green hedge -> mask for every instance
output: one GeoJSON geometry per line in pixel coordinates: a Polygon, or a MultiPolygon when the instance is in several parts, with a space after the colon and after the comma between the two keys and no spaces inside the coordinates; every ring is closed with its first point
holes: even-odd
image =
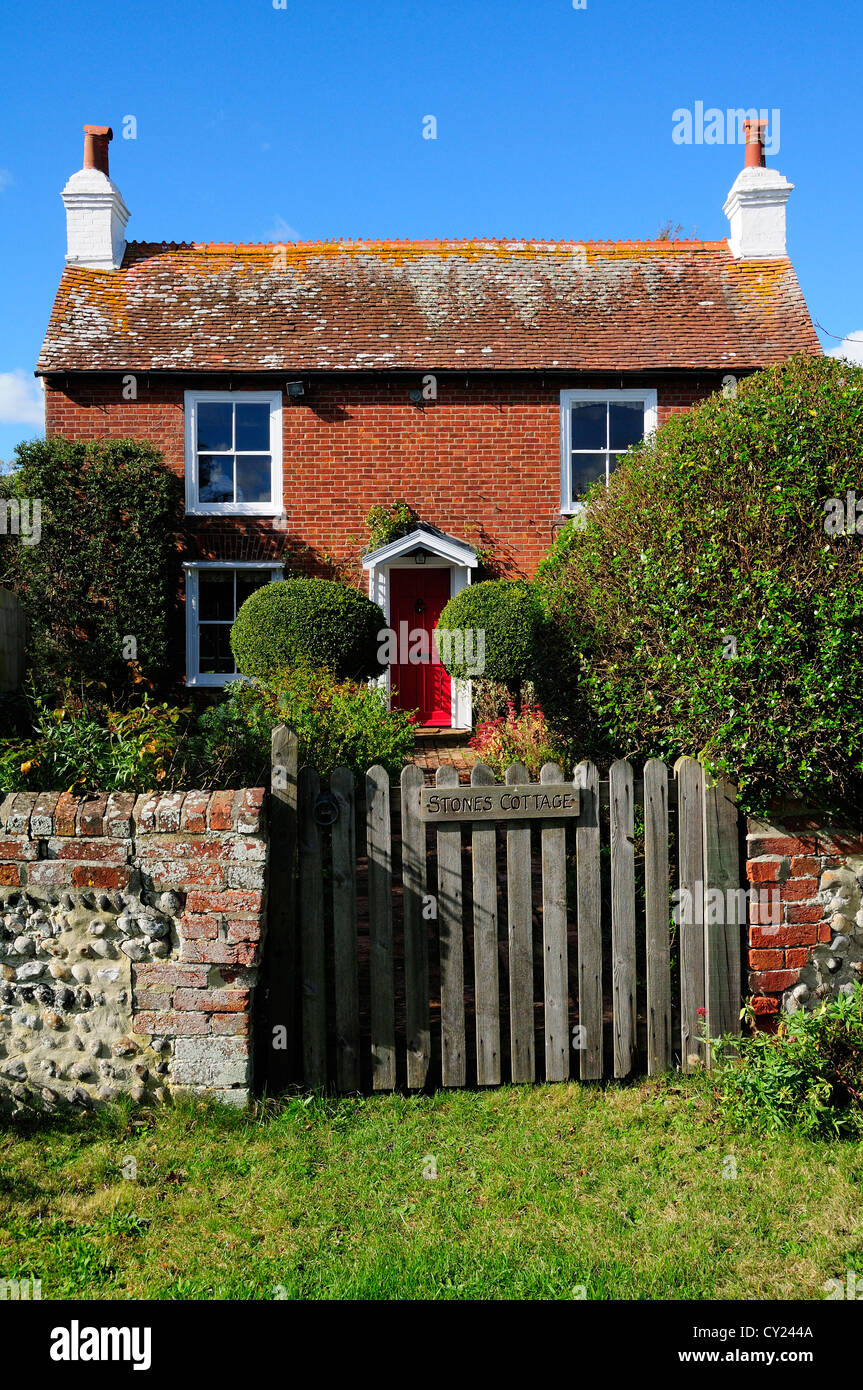
{"type": "Polygon", "coordinates": [[[550,620],[539,693],[557,683],[557,702],[581,710],[582,746],[605,740],[619,753],[636,757],[698,755],[711,770],[736,777],[750,809],[764,808],[779,794],[830,805],[859,800],[863,764],[863,536],[827,534],[829,501],[863,489],[863,370],[834,359],[798,358],[741,382],[735,399],[719,395],[672,419],[613,473],[609,489],[593,489],[585,517],[562,533],[536,581],[550,620]]]}
{"type": "Polygon", "coordinates": [[[325,666],[338,677],[361,680],[377,674],[384,668],[378,659],[379,635],[386,622],[380,607],[344,583],[317,578],[295,578],[262,586],[242,604],[231,631],[231,644],[239,672],[246,676],[266,680],[278,671],[304,665],[325,666]]]}
{"type": "MultiPolygon", "coordinates": [[[[441,614],[438,626],[440,631],[484,633],[485,668],[482,674],[488,681],[501,683],[511,690],[518,690],[522,682],[531,678],[541,619],[541,611],[532,587],[523,581],[489,580],[468,586],[448,601],[441,614]]],[[[449,654],[443,642],[440,652],[449,675],[462,679],[472,674],[470,661],[460,658],[467,654],[467,642],[464,638],[462,644],[452,639],[449,654]]]]}
{"type": "Polygon", "coordinates": [[[127,692],[141,673],[157,686],[166,684],[170,614],[179,611],[182,483],[163,465],[159,451],[148,443],[134,439],[79,441],[58,436],[17,446],[15,471],[4,484],[18,499],[41,503],[41,536],[36,544],[24,544],[20,538],[7,538],[2,550],[3,580],[16,591],[27,609],[31,627],[27,659],[39,693],[62,695],[67,687],[91,681],[105,687],[109,701],[127,692]]]}

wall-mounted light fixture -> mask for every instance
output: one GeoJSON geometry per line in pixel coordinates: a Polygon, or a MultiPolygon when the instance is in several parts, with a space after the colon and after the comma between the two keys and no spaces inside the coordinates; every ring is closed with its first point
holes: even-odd
{"type": "Polygon", "coordinates": [[[428,552],[421,547],[414,552],[414,557],[416,565],[425,565],[428,552]]]}
{"type": "Polygon", "coordinates": [[[291,381],[286,384],[286,393],[288,397],[296,399],[304,396],[305,392],[304,382],[300,381],[291,381]]]}

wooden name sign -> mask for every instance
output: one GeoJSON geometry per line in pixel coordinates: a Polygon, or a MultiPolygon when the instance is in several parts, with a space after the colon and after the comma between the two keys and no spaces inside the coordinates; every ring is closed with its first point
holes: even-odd
{"type": "Polygon", "coordinates": [[[516,784],[501,786],[438,787],[421,789],[421,821],[524,820],[528,819],[574,817],[579,814],[579,790],[570,784],[516,784]]]}

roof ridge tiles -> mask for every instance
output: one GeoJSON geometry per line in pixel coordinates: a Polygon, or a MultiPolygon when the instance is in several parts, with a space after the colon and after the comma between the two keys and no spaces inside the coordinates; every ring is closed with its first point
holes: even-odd
{"type": "Polygon", "coordinates": [[[472,247],[551,249],[623,247],[645,247],[661,249],[695,248],[716,249],[727,248],[727,239],[677,239],[655,238],[603,239],[499,237],[480,236],[472,238],[330,238],[301,241],[233,242],[183,241],[128,241],[129,250],[156,248],[167,250],[193,250],[199,252],[261,251],[277,247],[291,248],[300,251],[317,247],[384,248],[410,247],[423,249],[472,247]]]}

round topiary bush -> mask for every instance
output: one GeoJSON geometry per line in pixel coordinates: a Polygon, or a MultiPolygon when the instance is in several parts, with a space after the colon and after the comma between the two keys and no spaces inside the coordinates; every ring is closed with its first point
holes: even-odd
{"type": "Polygon", "coordinates": [[[239,672],[246,676],[265,680],[278,670],[300,666],[328,667],[338,678],[364,679],[380,673],[383,664],[378,660],[379,633],[385,626],[384,616],[378,605],[345,584],[319,578],[296,578],[264,585],[244,600],[231,630],[231,645],[239,672]]]}
{"type": "Polygon", "coordinates": [[[491,580],[468,586],[448,601],[441,614],[438,626],[441,660],[450,675],[462,679],[481,674],[485,679],[502,683],[512,690],[517,690],[523,681],[530,679],[541,615],[541,611],[532,587],[523,581],[491,580]],[[484,658],[484,670],[476,672],[477,656],[484,658]],[[468,634],[481,634],[485,649],[478,647],[476,637],[468,634]]]}
{"type": "Polygon", "coordinates": [[[583,743],[604,738],[622,755],[671,757],[697,755],[715,773],[724,772],[737,779],[745,806],[763,810],[780,795],[828,805],[859,800],[863,767],[863,495],[863,402],[863,370],[839,360],[799,357],[742,381],[735,397],[713,396],[685,415],[675,416],[613,473],[609,488],[592,494],[586,513],[562,533],[542,567],[537,581],[552,631],[565,639],[571,699],[591,712],[583,743]]]}

